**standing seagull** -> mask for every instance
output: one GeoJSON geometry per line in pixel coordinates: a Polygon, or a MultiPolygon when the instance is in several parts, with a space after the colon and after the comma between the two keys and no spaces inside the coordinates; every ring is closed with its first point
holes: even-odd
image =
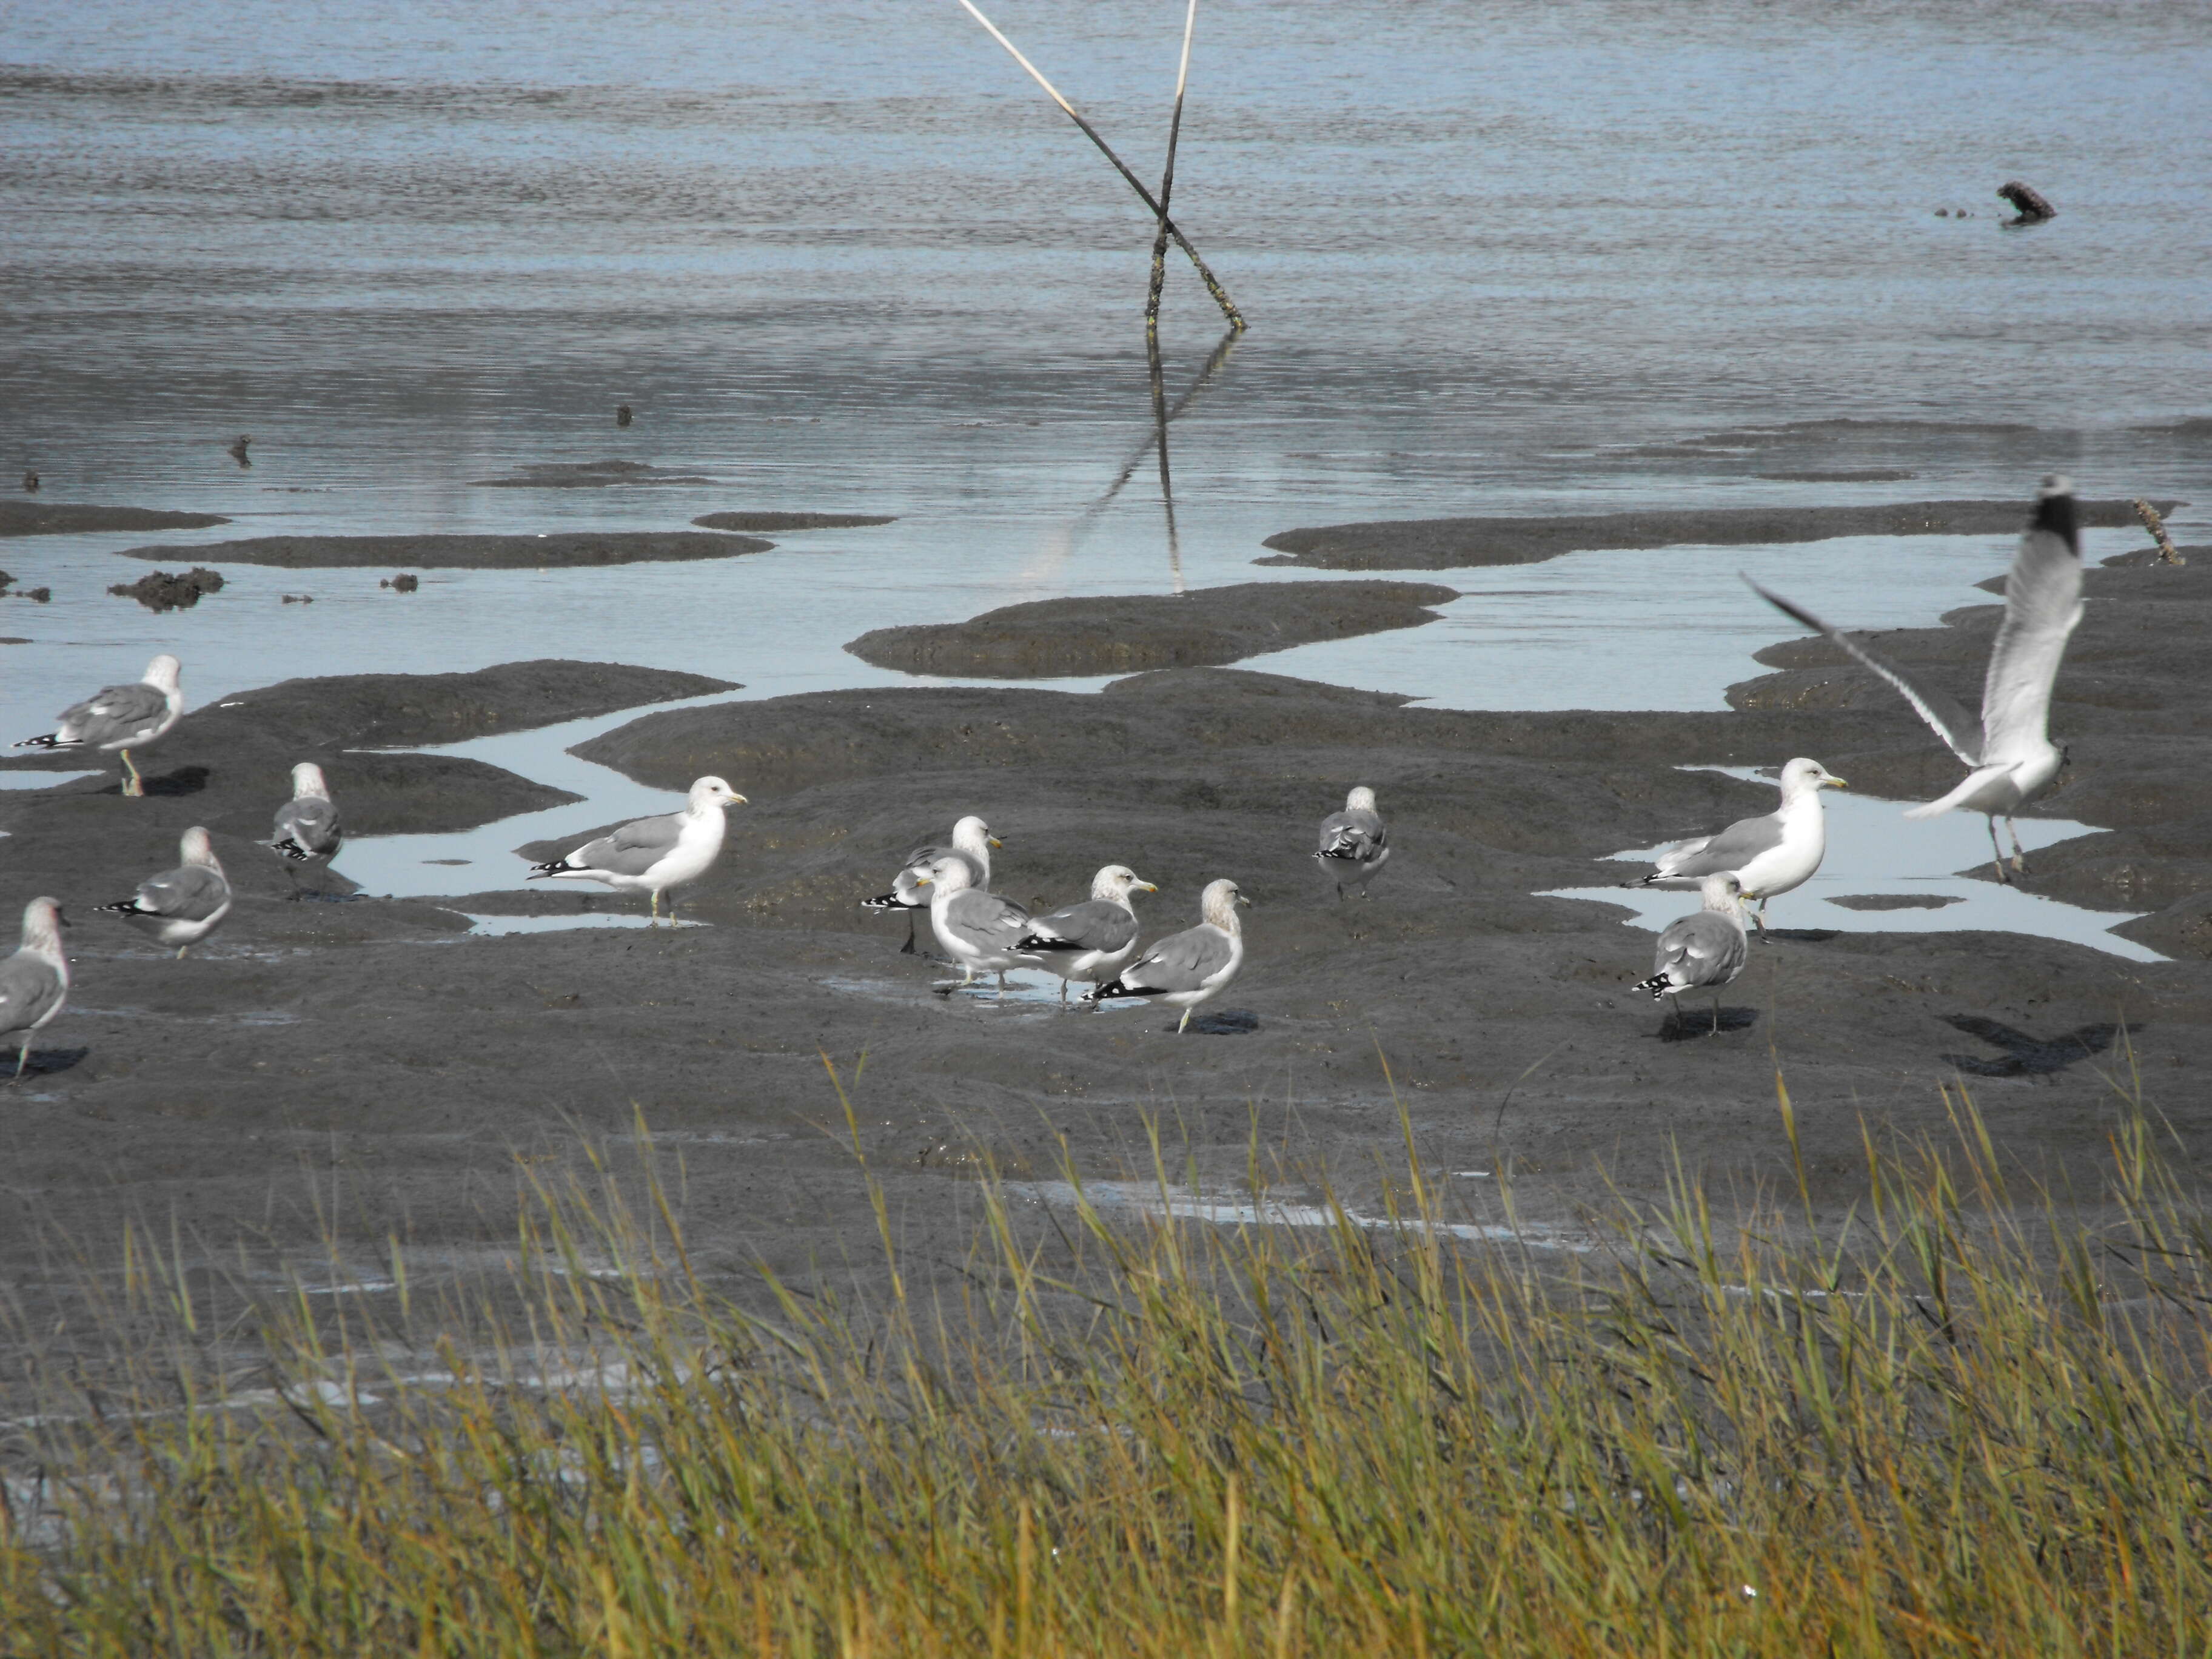
{"type": "Polygon", "coordinates": [[[1737,821],[1714,835],[1676,843],[1659,854],[1655,872],[1632,884],[1669,890],[1697,889],[1713,875],[1726,872],[1737,876],[1742,897],[1759,900],[1758,927],[1765,933],[1764,913],[1768,899],[1799,887],[1817,871],[1825,855],[1825,813],[1820,790],[1847,787],[1845,781],[1827,772],[1818,762],[1801,757],[1786,763],[1780,775],[1781,805],[1773,814],[1737,821]]]}
{"type": "Polygon", "coordinates": [[[1350,790],[1344,810],[1330,814],[1320,823],[1318,848],[1314,856],[1335,878],[1340,902],[1347,883],[1357,887],[1364,898],[1368,896],[1367,884],[1390,856],[1387,831],[1377,812],[1373,789],[1359,786],[1350,790]]]}
{"type": "Polygon", "coordinates": [[[974,885],[969,862],[962,855],[948,854],[931,860],[920,883],[929,889],[929,910],[934,933],[949,957],[963,969],[959,987],[942,987],[946,994],[971,982],[979,969],[997,972],[1000,995],[1005,994],[1006,969],[1035,963],[1020,945],[1031,921],[1025,906],[974,885]]]}
{"type": "Polygon", "coordinates": [[[1214,997],[1237,975],[1245,952],[1237,906],[1250,904],[1233,881],[1218,878],[1203,890],[1200,925],[1157,942],[1114,980],[1089,994],[1085,1000],[1093,1004],[1113,999],[1152,997],[1185,1010],[1176,1030],[1180,1036],[1196,1007],[1214,997]]]}
{"type": "Polygon", "coordinates": [[[1949,795],[1907,811],[1905,817],[1917,820],[1962,807],[1986,815],[1998,881],[2009,882],[1995,822],[2002,815],[2013,842],[2012,871],[2024,873],[2024,854],[2012,815],[2050,788],[2066,757],[2048,738],[2048,714],[2055,679],[2069,639],[2083,615],[2078,513],[2070,480],[2055,474],[2046,477],[2007,577],[2004,615],[1985,671],[1979,732],[1961,705],[1788,600],[1753,583],[1754,591],[1792,618],[1821,634],[1897,690],[1971,771],[1949,795]]]}
{"type": "Polygon", "coordinates": [[[918,913],[931,908],[931,895],[922,890],[930,865],[942,857],[964,859],[969,866],[969,886],[988,891],[991,878],[991,849],[1002,846],[981,817],[971,815],[960,818],[953,827],[950,845],[926,845],[915,848],[906,856],[891,892],[861,901],[861,908],[872,909],[905,909],[909,915],[909,937],[901,953],[915,953],[918,913]]]}
{"type": "Polygon", "coordinates": [[[126,797],[143,797],[143,780],[131,759],[131,748],[143,748],[168,732],[184,713],[179,659],[165,653],[152,659],[141,682],[106,687],[63,712],[55,732],[21,741],[16,746],[52,750],[91,747],[104,752],[119,752],[126,775],[120,792],[126,797]]]}
{"type": "Polygon", "coordinates": [[[318,859],[327,864],[340,848],[344,831],[319,766],[302,762],[292,768],[293,798],[276,811],[270,847],[285,859],[287,872],[294,882],[293,898],[301,896],[295,866],[318,859]]]}
{"type": "Polygon", "coordinates": [[[1113,979],[1135,951],[1139,925],[1129,899],[1133,890],[1158,892],[1155,884],[1142,880],[1127,866],[1111,865],[1100,868],[1094,878],[1090,898],[1033,919],[1016,947],[1061,979],[1060,1000],[1066,1002],[1067,981],[1079,979],[1095,985],[1113,979]]]}
{"type": "MultiPolygon", "coordinates": [[[[718,856],[726,832],[726,808],[746,802],[723,779],[711,775],[699,778],[690,786],[686,807],[678,812],[635,820],[578,848],[562,858],[534,866],[526,880],[549,878],[592,880],[620,891],[648,891],[652,900],[652,924],[657,925],[662,893],[701,877],[718,856]]],[[[675,900],[670,897],[669,920],[675,921],[675,900]]]]}
{"type": "Polygon", "coordinates": [[[181,959],[191,945],[201,941],[223,921],[232,906],[234,894],[204,827],[189,828],[180,840],[181,866],[142,882],[134,898],[94,908],[99,911],[115,914],[154,936],[161,945],[175,945],[181,959]]]}
{"type": "Polygon", "coordinates": [[[70,976],[59,933],[65,923],[58,901],[43,896],[29,902],[23,914],[21,948],[0,963],[0,1035],[21,1034],[21,1050],[15,1077],[20,1080],[28,1060],[33,1034],[59,1014],[65,1002],[70,976]]]}
{"type": "Polygon", "coordinates": [[[1747,959],[1747,942],[1742,915],[1742,890],[1735,874],[1723,872],[1707,876],[1702,883],[1703,908],[1673,922],[1659,935],[1655,950],[1655,975],[1633,988],[1650,992],[1655,1001],[1671,994],[1678,999],[1672,1016],[1680,1023],[1680,994],[1690,988],[1705,988],[1714,994],[1712,1030],[1720,1031],[1720,990],[1740,976],[1747,959]]]}

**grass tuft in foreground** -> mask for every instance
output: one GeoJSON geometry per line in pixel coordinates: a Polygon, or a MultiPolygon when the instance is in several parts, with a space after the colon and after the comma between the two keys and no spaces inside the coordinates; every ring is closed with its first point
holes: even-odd
{"type": "MultiPolygon", "coordinates": [[[[742,1311],[694,1275],[669,1207],[648,1182],[635,1209],[545,1194],[522,1219],[525,1267],[499,1297],[424,1323],[507,1333],[467,1352],[297,1304],[265,1338],[283,1388],[257,1405],[148,1374],[146,1405],[40,1429],[45,1511],[15,1499],[0,1557],[0,1647],[24,1654],[585,1655],[2204,1654],[2212,1642],[2212,1457],[2207,1444],[2208,1224],[2159,1164],[2140,1124],[2116,1138],[2108,1222],[2018,1221],[1978,1120],[1958,1101],[1956,1145],[1868,1158],[1875,1200],[1843,1237],[1817,1243],[1771,1212],[1725,1229],[1686,1183],[1655,1214],[1620,1208],[1605,1248],[1585,1255],[1455,1245],[1419,1168],[1406,1172],[1395,1226],[1303,1230],[1109,1221],[1084,1204],[1055,1226],[997,1187],[958,1295],[930,1303],[893,1273],[885,1305],[860,1309],[778,1289],[773,1317],[742,1311]]],[[[140,1251],[134,1293],[148,1302],[179,1291],[140,1251]]]]}

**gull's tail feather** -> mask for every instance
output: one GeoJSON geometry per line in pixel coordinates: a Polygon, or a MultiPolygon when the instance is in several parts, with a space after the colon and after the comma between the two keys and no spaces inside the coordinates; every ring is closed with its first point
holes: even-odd
{"type": "Polygon", "coordinates": [[[290,836],[270,843],[272,849],[288,860],[295,862],[307,862],[313,856],[290,836]]]}
{"type": "Polygon", "coordinates": [[[123,915],[143,915],[158,914],[143,908],[135,897],[106,904],[92,907],[96,913],[110,913],[123,915]]]}
{"type": "Polygon", "coordinates": [[[1094,1004],[1109,1000],[1144,997],[1157,994],[1157,991],[1151,988],[1128,986],[1121,977],[1116,978],[1084,994],[1082,1000],[1094,1004]]]}
{"type": "Polygon", "coordinates": [[[1950,793],[1938,800],[1913,807],[1903,814],[1906,818],[1916,820],[1930,818],[1957,808],[1986,784],[2014,770],[2014,763],[1979,768],[1973,771],[1950,793]]]}
{"type": "Polygon", "coordinates": [[[580,872],[584,866],[572,865],[566,856],[560,859],[533,866],[525,879],[532,879],[567,873],[580,872]]]}
{"type": "Polygon", "coordinates": [[[1068,940],[1043,935],[1034,933],[1024,933],[1014,947],[1017,951],[1031,953],[1065,951],[1079,951],[1081,947],[1068,940]]]}
{"type": "Polygon", "coordinates": [[[52,750],[82,746],[80,740],[63,738],[58,733],[50,732],[21,740],[15,746],[52,750]]]}
{"type": "Polygon", "coordinates": [[[1655,1001],[1662,1000],[1669,985],[1667,975],[1661,973],[1633,984],[1632,989],[1649,992],[1655,1001]]]}
{"type": "Polygon", "coordinates": [[[874,910],[894,909],[927,909],[927,904],[909,904],[895,891],[860,901],[860,908],[874,910]]]}

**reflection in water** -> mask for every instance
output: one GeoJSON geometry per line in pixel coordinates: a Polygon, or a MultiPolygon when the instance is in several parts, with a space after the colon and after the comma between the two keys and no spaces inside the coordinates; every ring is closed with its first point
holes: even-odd
{"type": "Polygon", "coordinates": [[[1157,447],[1162,502],[1165,519],[1172,591],[1181,596],[1186,590],[1172,489],[1167,415],[1160,357],[1156,332],[1148,329],[1146,339],[1150,388],[1154,419],[1153,438],[1157,447]]]}

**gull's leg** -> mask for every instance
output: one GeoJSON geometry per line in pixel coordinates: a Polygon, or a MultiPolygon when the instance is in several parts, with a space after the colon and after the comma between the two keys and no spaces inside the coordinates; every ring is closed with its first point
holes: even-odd
{"type": "Polygon", "coordinates": [[[668,909],[667,919],[672,927],[676,925],[677,915],[677,901],[672,889],[668,895],[668,909]]]}
{"type": "Polygon", "coordinates": [[[1767,939],[1767,930],[1765,918],[1765,899],[1762,897],[1757,908],[1751,912],[1750,918],[1756,928],[1759,937],[1764,941],[1767,939]]]}
{"type": "Polygon", "coordinates": [[[1995,815],[1988,815],[1986,820],[1992,847],[1994,864],[1997,880],[2003,884],[2009,884],[2010,878],[2008,873],[2002,848],[1997,837],[1995,815]]]}
{"type": "Polygon", "coordinates": [[[180,945],[177,952],[176,959],[180,960],[185,959],[190,945],[180,945]]]}
{"type": "Polygon", "coordinates": [[[14,1074],[15,1079],[19,1081],[24,1072],[32,1046],[32,1033],[26,1030],[19,1055],[19,1060],[14,1074]]]}
{"type": "Polygon", "coordinates": [[[909,908],[909,931],[908,939],[902,948],[902,954],[917,954],[917,943],[918,917],[915,909],[909,908]]]}
{"type": "Polygon", "coordinates": [[[303,896],[295,863],[289,857],[283,860],[285,872],[290,883],[291,891],[289,896],[289,902],[300,902],[303,896]]]}
{"type": "Polygon", "coordinates": [[[1068,981],[1064,978],[1060,981],[1059,1000],[1063,1005],[1066,1004],[1068,981]]]}
{"type": "Polygon", "coordinates": [[[2025,873],[2024,850],[2017,833],[2016,824],[2011,816],[2008,815],[2006,820],[2007,830],[2014,848],[2011,864],[2013,870],[2017,873],[2025,873]]]}
{"type": "Polygon", "coordinates": [[[657,926],[659,922],[660,895],[659,890],[650,890],[651,908],[649,926],[657,926]]]}
{"type": "Polygon", "coordinates": [[[125,748],[119,751],[126,775],[120,792],[125,797],[137,798],[143,797],[144,793],[142,777],[131,759],[129,750],[125,748]]]}
{"type": "Polygon", "coordinates": [[[1717,1036],[1720,1031],[1721,997],[1717,988],[1714,994],[1711,1032],[1717,1036]]]}
{"type": "Polygon", "coordinates": [[[1193,1006],[1187,1006],[1176,1028],[1176,1035],[1182,1035],[1194,1010],[1193,1006]]]}

